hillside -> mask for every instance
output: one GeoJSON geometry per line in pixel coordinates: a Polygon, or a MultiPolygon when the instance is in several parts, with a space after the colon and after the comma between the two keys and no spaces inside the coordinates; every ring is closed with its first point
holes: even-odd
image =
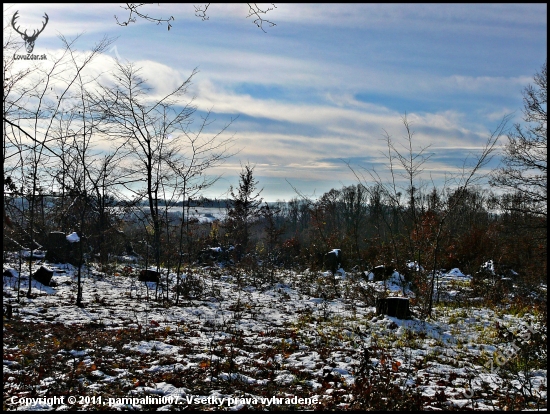
{"type": "MultiPolygon", "coordinates": [[[[190,268],[181,281],[181,300],[177,306],[172,299],[176,275],[170,275],[170,302],[161,299],[166,293],[153,282],[138,282],[133,268],[125,263],[107,270],[91,264],[83,273],[84,308],[75,307],[76,269],[70,265],[52,265],[54,288],[33,281],[32,298],[17,303],[17,270],[3,280],[4,305],[13,304],[11,319],[4,318],[3,347],[4,409],[66,410],[71,409],[99,410],[264,409],[476,409],[547,409],[546,320],[541,308],[508,301],[507,306],[490,306],[473,296],[469,278],[457,269],[441,277],[440,297],[447,300],[436,305],[431,318],[422,320],[415,316],[407,320],[376,314],[373,298],[375,293],[404,294],[397,273],[387,282],[372,282],[361,273],[339,271],[334,280],[330,272],[268,270],[260,266],[247,271],[224,265],[190,268]]],[[[29,273],[21,271],[21,293],[26,291],[29,273]]],[[[14,257],[4,263],[17,269],[14,257]]]]}

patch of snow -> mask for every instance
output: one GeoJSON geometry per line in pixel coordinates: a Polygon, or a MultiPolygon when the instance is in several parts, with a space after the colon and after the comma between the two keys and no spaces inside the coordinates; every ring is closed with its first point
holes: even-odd
{"type": "Polygon", "coordinates": [[[406,264],[406,266],[414,271],[424,271],[424,268],[416,261],[411,261],[406,264]]]}
{"type": "Polygon", "coordinates": [[[156,353],[164,355],[170,355],[177,354],[179,347],[167,344],[163,342],[152,340],[154,341],[142,341],[135,345],[124,345],[124,349],[125,348],[145,354],[156,353]]]}
{"type": "Polygon", "coordinates": [[[281,384],[288,385],[293,383],[296,379],[295,375],[292,374],[288,372],[290,371],[285,371],[277,375],[277,376],[274,380],[276,383],[281,384]]]}
{"type": "Polygon", "coordinates": [[[18,276],[18,272],[14,269],[12,268],[8,268],[4,270],[4,276],[9,277],[16,277],[18,276]]]}
{"type": "MultiPolygon", "coordinates": [[[[45,259],[46,253],[45,251],[39,250],[34,250],[32,254],[33,258],[40,259],[45,259]]],[[[31,253],[30,249],[24,249],[26,250],[21,250],[21,252],[20,253],[23,258],[30,258],[31,254],[31,253]]]]}
{"type": "Polygon", "coordinates": [[[492,273],[494,273],[494,264],[493,260],[489,260],[481,265],[481,268],[486,270],[492,273]]]}
{"type": "Polygon", "coordinates": [[[75,243],[80,241],[80,238],[76,232],[74,232],[66,236],[67,241],[70,243],[75,243]]]}

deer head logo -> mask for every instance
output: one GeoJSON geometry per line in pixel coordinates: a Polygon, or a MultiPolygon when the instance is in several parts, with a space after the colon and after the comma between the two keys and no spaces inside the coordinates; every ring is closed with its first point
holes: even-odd
{"type": "Polygon", "coordinates": [[[33,52],[35,42],[40,33],[44,30],[49,20],[48,14],[44,13],[45,21],[41,29],[39,30],[34,30],[32,35],[29,36],[26,29],[25,32],[21,32],[18,27],[15,26],[16,20],[19,16],[18,15],[18,11],[16,11],[13,16],[12,21],[12,26],[17,33],[21,35],[25,43],[25,48],[29,54],[33,52]]]}

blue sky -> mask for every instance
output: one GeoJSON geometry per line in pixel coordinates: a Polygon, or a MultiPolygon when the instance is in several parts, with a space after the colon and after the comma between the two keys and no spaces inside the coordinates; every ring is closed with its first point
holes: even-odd
{"type": "Polygon", "coordinates": [[[236,185],[241,163],[256,164],[255,172],[266,200],[289,199],[296,195],[290,183],[304,194],[318,196],[332,188],[357,183],[345,160],[357,169],[375,167],[382,177],[388,177],[382,154],[384,130],[398,143],[406,134],[400,118],[406,113],[414,131],[414,143],[418,148],[427,146],[434,155],[426,168],[426,179],[438,179],[462,166],[465,157],[480,148],[505,114],[514,114],[513,122],[521,121],[522,89],[529,84],[546,59],[547,41],[547,4],[321,4],[280,4],[266,16],[277,24],[262,31],[248,17],[246,4],[210,5],[208,22],[197,18],[192,4],[148,6],[147,13],[161,17],[175,16],[171,29],[141,20],[126,27],[117,26],[113,15],[122,19],[128,14],[117,4],[10,4],[3,7],[5,24],[18,9],[22,27],[39,27],[44,11],[50,19],[47,27],[37,40],[34,53],[54,52],[61,47],[57,34],[71,37],[82,34],[76,46],[84,51],[105,36],[117,37],[115,48],[95,62],[96,67],[108,68],[117,52],[122,59],[136,62],[159,92],[188,77],[194,68],[199,68],[191,89],[200,114],[212,107],[218,129],[235,116],[240,116],[230,127],[239,153],[211,173],[224,177],[204,195],[221,198],[231,184],[236,185]]]}

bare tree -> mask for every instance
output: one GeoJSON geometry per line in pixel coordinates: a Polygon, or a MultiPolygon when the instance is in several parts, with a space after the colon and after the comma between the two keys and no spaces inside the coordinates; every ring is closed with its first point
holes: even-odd
{"type": "Polygon", "coordinates": [[[70,97],[73,89],[78,83],[84,69],[92,60],[96,56],[108,47],[113,40],[104,38],[73,67],[71,65],[73,49],[78,37],[71,41],[64,40],[64,47],[61,53],[56,56],[50,56],[51,62],[35,65],[25,78],[25,82],[4,104],[4,131],[8,131],[6,138],[20,155],[21,174],[19,178],[28,204],[28,217],[25,226],[31,248],[29,259],[29,284],[27,296],[31,296],[32,266],[33,251],[35,247],[34,238],[38,224],[38,218],[36,212],[39,200],[43,200],[44,184],[40,177],[47,168],[49,161],[60,157],[54,146],[58,138],[54,132],[56,119],[63,110],[63,100],[70,97]]]}
{"type": "Polygon", "coordinates": [[[114,87],[98,86],[98,91],[94,96],[94,105],[101,110],[106,119],[103,132],[114,138],[122,141],[130,157],[121,165],[134,179],[127,182],[126,189],[140,198],[146,199],[148,204],[148,219],[152,230],[153,244],[153,254],[156,266],[160,269],[161,257],[161,236],[163,232],[163,195],[171,191],[174,196],[189,196],[190,192],[204,188],[212,184],[212,180],[204,179],[200,182],[197,180],[205,170],[223,160],[229,140],[224,140],[220,135],[226,130],[227,125],[218,133],[211,136],[204,136],[204,128],[211,123],[206,116],[196,132],[190,130],[196,108],[191,100],[186,97],[191,80],[197,71],[193,71],[191,75],[172,91],[159,99],[151,98],[145,80],[139,74],[139,70],[134,64],[117,62],[115,75],[117,82],[114,87]]]}
{"type": "Polygon", "coordinates": [[[431,316],[433,306],[434,292],[436,285],[436,279],[439,275],[438,271],[441,253],[440,248],[444,229],[448,224],[448,220],[463,201],[469,194],[469,189],[480,181],[485,175],[481,171],[491,160],[493,156],[497,142],[505,132],[509,118],[509,116],[505,116],[494,131],[490,134],[480,152],[473,156],[473,162],[468,163],[468,158],[464,161],[461,172],[457,175],[452,177],[450,181],[446,182],[445,186],[452,184],[456,189],[454,193],[454,197],[449,199],[446,205],[441,212],[437,219],[435,235],[431,251],[432,264],[431,269],[430,287],[428,296],[428,300],[423,311],[424,315],[431,316]]]}
{"type": "Polygon", "coordinates": [[[16,121],[21,114],[19,108],[25,101],[25,94],[28,90],[24,83],[31,72],[32,68],[28,68],[16,70],[14,66],[16,52],[21,46],[13,37],[13,31],[8,28],[12,27],[8,22],[3,29],[3,127],[2,180],[4,184],[3,210],[4,246],[18,247],[19,243],[14,240],[16,228],[14,221],[22,217],[21,212],[22,207],[17,201],[21,196],[20,173],[23,167],[24,158],[23,145],[21,141],[22,134],[18,133],[16,121]]]}
{"type": "Polygon", "coordinates": [[[376,218],[381,219],[389,235],[393,253],[394,266],[399,268],[404,260],[415,260],[420,261],[422,247],[416,241],[414,235],[419,232],[419,195],[424,185],[421,178],[424,169],[432,154],[428,153],[429,146],[415,149],[413,139],[414,133],[405,114],[402,119],[406,132],[405,143],[399,148],[390,135],[384,130],[384,140],[386,144],[386,150],[383,154],[387,160],[390,176],[386,183],[375,170],[366,170],[370,178],[376,185],[370,189],[367,185],[368,180],[363,173],[359,175],[352,169],[358,180],[364,184],[364,188],[368,190],[374,208],[380,210],[383,204],[390,210],[390,214],[384,214],[379,210],[376,218]],[[401,246],[402,242],[399,238],[400,230],[404,228],[406,252],[402,252],[401,246]]]}
{"type": "Polygon", "coordinates": [[[545,62],[539,72],[534,75],[534,85],[530,85],[523,90],[524,106],[523,110],[525,125],[516,124],[513,131],[508,134],[508,141],[504,148],[503,166],[494,172],[490,184],[519,194],[524,203],[515,206],[509,205],[504,207],[508,209],[516,208],[521,212],[544,218],[544,227],[546,227],[547,207],[547,63],[545,62]]]}
{"type": "MultiPolygon", "coordinates": [[[[431,314],[441,253],[441,243],[449,218],[467,195],[469,188],[476,184],[484,176],[480,171],[490,162],[497,142],[505,130],[509,117],[504,117],[496,129],[487,139],[480,151],[470,159],[465,160],[459,173],[449,175],[444,182],[444,188],[455,187],[454,197],[450,198],[447,203],[440,205],[436,215],[433,210],[426,214],[419,214],[424,208],[418,204],[423,198],[418,196],[418,189],[422,187],[421,176],[424,164],[429,160],[430,155],[426,153],[427,146],[415,152],[413,146],[413,132],[405,116],[403,122],[407,131],[406,144],[401,151],[393,142],[386,132],[387,157],[390,174],[389,182],[384,182],[376,171],[367,171],[371,178],[390,204],[391,212],[390,217],[384,214],[380,214],[389,231],[395,262],[398,267],[405,253],[408,260],[427,261],[430,265],[426,290],[424,294],[423,315],[427,316],[431,314]],[[402,233],[399,226],[404,230],[406,247],[404,253],[398,236],[402,233]],[[428,225],[430,229],[430,243],[424,243],[426,236],[421,230],[428,225]],[[408,201],[402,201],[403,190],[408,196],[408,201]],[[400,182],[406,182],[404,188],[400,182]]],[[[366,184],[365,176],[355,173],[358,180],[366,184]]]]}
{"type": "Polygon", "coordinates": [[[148,201],[149,210],[154,240],[154,256],[156,264],[160,267],[161,214],[159,208],[159,193],[162,181],[167,178],[168,169],[163,166],[165,158],[173,154],[173,145],[168,142],[168,136],[176,130],[186,127],[195,108],[185,103],[182,110],[172,113],[173,105],[183,97],[194,73],[175,90],[160,100],[151,103],[148,98],[144,79],[139,77],[139,70],[132,64],[123,64],[117,60],[116,77],[118,82],[113,88],[102,85],[98,86],[99,91],[93,98],[95,107],[102,111],[106,120],[102,132],[116,139],[121,139],[128,150],[136,159],[131,161],[127,160],[124,167],[134,178],[135,182],[145,182],[145,188],[132,188],[132,182],[126,183],[126,188],[140,197],[144,196],[148,201]]]}
{"type": "Polygon", "coordinates": [[[211,186],[218,180],[220,176],[208,176],[204,173],[214,166],[221,165],[229,156],[234,155],[230,151],[233,145],[233,136],[225,137],[223,136],[233,119],[218,132],[209,136],[205,135],[205,129],[212,123],[210,110],[204,117],[198,130],[184,133],[179,144],[177,157],[167,160],[168,165],[176,173],[176,179],[172,188],[178,189],[177,197],[182,199],[182,212],[178,246],[178,258],[176,272],[178,286],[177,287],[176,304],[179,299],[179,283],[183,260],[184,242],[187,247],[187,257],[191,258],[194,252],[191,237],[192,233],[190,226],[189,213],[191,206],[191,200],[199,197],[202,191],[211,186]]]}

